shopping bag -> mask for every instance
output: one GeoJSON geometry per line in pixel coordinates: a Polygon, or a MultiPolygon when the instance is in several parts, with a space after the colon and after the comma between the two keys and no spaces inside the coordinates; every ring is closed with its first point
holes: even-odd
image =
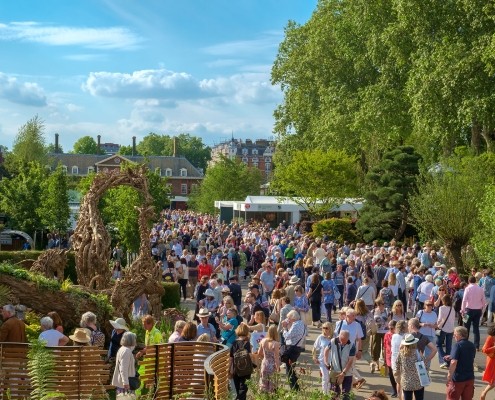
{"type": "Polygon", "coordinates": [[[431,381],[427,370],[425,364],[423,360],[422,360],[415,362],[416,369],[420,380],[421,386],[426,387],[430,385],[431,381]]]}

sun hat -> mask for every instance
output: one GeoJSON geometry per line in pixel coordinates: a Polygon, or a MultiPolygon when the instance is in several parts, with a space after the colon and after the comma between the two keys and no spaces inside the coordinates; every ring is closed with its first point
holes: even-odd
{"type": "Polygon", "coordinates": [[[215,295],[214,291],[210,288],[209,288],[205,291],[204,295],[208,297],[215,297],[215,295]]]}
{"type": "Polygon", "coordinates": [[[298,283],[300,279],[295,275],[291,277],[289,281],[290,284],[294,284],[298,283]]]}
{"type": "Polygon", "coordinates": [[[223,287],[221,291],[223,293],[230,293],[230,289],[227,287],[223,287]]]}
{"type": "Polygon", "coordinates": [[[415,344],[419,342],[419,339],[415,337],[411,334],[406,334],[404,338],[401,342],[401,345],[406,345],[406,346],[415,344]]]}
{"type": "Polygon", "coordinates": [[[206,308],[201,308],[197,314],[195,314],[199,317],[209,317],[210,315],[210,313],[208,309],[206,308]]]}
{"type": "Polygon", "coordinates": [[[113,328],[116,329],[129,331],[129,329],[126,322],[124,318],[118,318],[115,320],[111,320],[109,321],[113,328]]]}
{"type": "Polygon", "coordinates": [[[85,328],[76,328],[73,335],[69,335],[69,337],[72,341],[80,343],[89,343],[91,339],[90,336],[89,331],[85,328]]]}

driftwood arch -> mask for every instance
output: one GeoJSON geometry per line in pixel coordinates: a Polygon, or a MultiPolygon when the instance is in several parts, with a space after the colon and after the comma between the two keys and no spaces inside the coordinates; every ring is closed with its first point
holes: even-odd
{"type": "Polygon", "coordinates": [[[160,283],[160,274],[151,256],[150,231],[150,222],[154,215],[153,199],[149,190],[149,182],[147,178],[147,168],[143,166],[125,166],[121,169],[98,174],[93,181],[89,190],[84,197],[81,204],[77,225],[72,238],[72,243],[75,253],[76,270],[79,284],[88,288],[102,291],[110,288],[111,272],[109,268],[109,263],[111,255],[111,239],[104,225],[98,206],[100,199],[108,189],[124,185],[132,187],[141,193],[143,200],[142,205],[138,208],[139,216],[138,220],[140,239],[140,247],[138,256],[132,264],[127,268],[123,279],[117,282],[111,291],[111,301],[114,308],[115,315],[125,315],[134,299],[143,293],[155,295],[152,304],[154,313],[159,313],[159,297],[157,305],[156,296],[163,294],[163,288],[160,283]]]}

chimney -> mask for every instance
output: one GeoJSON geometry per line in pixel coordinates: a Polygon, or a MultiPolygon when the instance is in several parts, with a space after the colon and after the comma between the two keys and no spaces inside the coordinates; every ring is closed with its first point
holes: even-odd
{"type": "Polygon", "coordinates": [[[55,133],[55,146],[54,151],[57,155],[59,152],[59,134],[57,133],[55,133]]]}
{"type": "Polygon", "coordinates": [[[101,135],[97,135],[97,145],[99,151],[101,147],[101,135]]]}
{"type": "Polygon", "coordinates": [[[173,140],[173,157],[176,157],[176,149],[177,151],[176,144],[177,139],[174,135],[173,140]]]}
{"type": "Polygon", "coordinates": [[[136,149],[136,138],[134,135],[132,138],[132,156],[135,156],[137,154],[136,149]]]}

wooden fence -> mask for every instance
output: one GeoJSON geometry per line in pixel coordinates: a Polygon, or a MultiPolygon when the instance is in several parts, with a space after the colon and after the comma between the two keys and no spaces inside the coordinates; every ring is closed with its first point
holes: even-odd
{"type": "MultiPolygon", "coordinates": [[[[69,399],[85,400],[91,396],[95,399],[103,398],[109,382],[109,366],[103,361],[106,351],[93,347],[66,346],[49,348],[53,353],[55,364],[54,374],[55,379],[50,386],[51,391],[62,393],[69,399]]],[[[8,395],[12,399],[28,399],[32,389],[27,367],[28,360],[27,355],[29,348],[29,344],[13,343],[0,343],[0,399],[7,399],[8,395]]]]}
{"type": "Polygon", "coordinates": [[[176,343],[147,346],[146,355],[141,363],[141,378],[147,387],[154,391],[155,398],[162,399],[170,399],[177,395],[187,395],[187,399],[209,399],[222,400],[228,398],[228,375],[230,358],[228,346],[203,342],[180,342],[176,343]]]}
{"type": "MultiPolygon", "coordinates": [[[[186,399],[208,399],[223,400],[229,398],[228,377],[230,358],[229,348],[219,344],[200,342],[180,342],[178,343],[155,345],[147,347],[145,359],[140,362],[141,379],[146,386],[153,391],[156,399],[171,399],[176,395],[186,395],[186,399]]],[[[64,346],[51,348],[55,361],[55,380],[51,389],[55,392],[63,393],[70,400],[102,399],[104,398],[104,390],[109,388],[109,366],[103,361],[106,351],[93,347],[64,346]]],[[[0,343],[0,399],[24,400],[29,398],[32,389],[27,366],[29,345],[17,343],[0,343]]]]}

